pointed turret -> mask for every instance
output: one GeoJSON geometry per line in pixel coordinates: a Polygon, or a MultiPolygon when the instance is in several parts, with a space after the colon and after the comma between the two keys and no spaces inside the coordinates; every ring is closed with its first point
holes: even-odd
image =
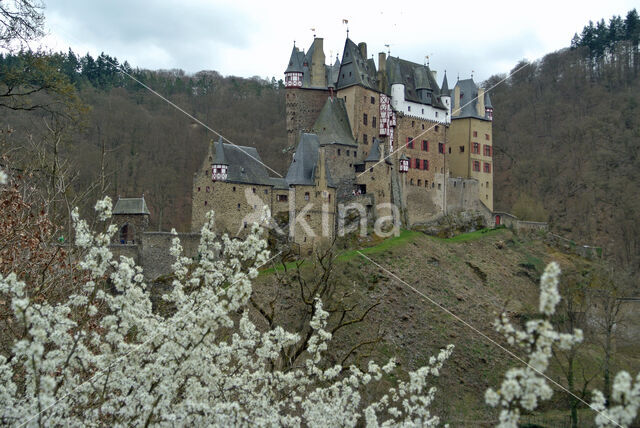
{"type": "Polygon", "coordinates": [[[287,69],[285,71],[285,87],[302,87],[303,67],[303,63],[304,53],[299,51],[294,42],[294,44],[287,69]]]}
{"type": "Polygon", "coordinates": [[[485,92],[484,97],[485,117],[490,120],[494,119],[493,118],[493,107],[490,99],[489,92],[485,92]]]}
{"type": "Polygon", "coordinates": [[[444,96],[449,96],[448,79],[447,81],[446,69],[444,75],[444,76],[441,88],[441,94],[444,96]]]}
{"type": "Polygon", "coordinates": [[[223,181],[227,180],[227,172],[229,164],[228,163],[224,152],[224,148],[223,139],[221,135],[218,141],[215,146],[215,157],[212,162],[212,181],[223,181]]]}

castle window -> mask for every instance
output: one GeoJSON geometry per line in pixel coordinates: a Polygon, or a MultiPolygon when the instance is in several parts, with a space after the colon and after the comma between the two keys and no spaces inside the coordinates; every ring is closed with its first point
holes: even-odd
{"type": "Polygon", "coordinates": [[[352,76],[352,72],[349,72],[349,77],[351,77],[352,76]]]}
{"type": "Polygon", "coordinates": [[[412,177],[410,180],[410,185],[414,185],[414,180],[412,177]]]}
{"type": "Polygon", "coordinates": [[[441,188],[441,183],[438,183],[438,190],[442,189],[441,188]]]}
{"type": "Polygon", "coordinates": [[[491,165],[492,164],[485,162],[483,166],[483,172],[487,173],[491,173],[491,165]]]}
{"type": "Polygon", "coordinates": [[[366,125],[368,124],[368,120],[366,112],[364,115],[363,113],[363,124],[366,125]]]}
{"type": "Polygon", "coordinates": [[[287,202],[288,200],[288,195],[284,194],[279,194],[281,195],[277,195],[277,201],[280,202],[287,202]]]}
{"type": "Polygon", "coordinates": [[[247,222],[245,220],[243,223],[243,226],[246,230],[247,226],[247,222]]]}
{"type": "Polygon", "coordinates": [[[306,220],[309,221],[311,220],[311,217],[308,213],[306,216],[306,220]]]}
{"type": "Polygon", "coordinates": [[[415,121],[412,121],[411,124],[412,129],[415,125],[415,121]]]}
{"type": "Polygon", "coordinates": [[[490,138],[489,134],[485,134],[485,138],[486,140],[490,140],[490,138]]]}
{"type": "Polygon", "coordinates": [[[489,187],[489,183],[487,180],[486,185],[486,187],[489,187]]]}
{"type": "Polygon", "coordinates": [[[240,210],[241,206],[241,205],[239,202],[237,205],[237,209],[240,210]]]}
{"type": "Polygon", "coordinates": [[[233,193],[234,192],[236,191],[236,187],[234,185],[232,188],[233,193]]]}
{"type": "Polygon", "coordinates": [[[331,194],[328,194],[328,202],[331,202],[331,194]]]}
{"type": "Polygon", "coordinates": [[[478,172],[480,171],[480,161],[473,161],[473,171],[478,172]]]}
{"type": "Polygon", "coordinates": [[[206,205],[207,207],[208,203],[205,199],[204,204],[205,207],[206,205]]]}
{"type": "Polygon", "coordinates": [[[429,142],[426,140],[422,140],[422,150],[428,152],[429,150],[429,142]]]}
{"type": "Polygon", "coordinates": [[[201,190],[200,186],[199,188],[198,186],[197,191],[200,192],[201,190]]]}
{"type": "Polygon", "coordinates": [[[413,137],[407,137],[407,147],[413,149],[414,147],[413,137]]]}
{"type": "Polygon", "coordinates": [[[421,126],[422,130],[426,129],[425,128],[425,126],[423,123],[421,126]]]}
{"type": "MultiPolygon", "coordinates": [[[[435,131],[438,132],[439,131],[439,127],[437,124],[435,127],[435,131]]],[[[436,112],[436,116],[437,118],[437,114],[436,112]]]]}
{"type": "Polygon", "coordinates": [[[268,189],[264,189],[264,194],[268,194],[268,189]]]}
{"type": "Polygon", "coordinates": [[[429,160],[423,160],[423,169],[425,170],[429,170],[429,160]]]}
{"type": "Polygon", "coordinates": [[[422,186],[422,181],[423,180],[419,179],[417,181],[417,186],[422,186]]]}
{"type": "Polygon", "coordinates": [[[407,158],[407,169],[412,166],[412,160],[411,158],[407,158]]]}
{"type": "Polygon", "coordinates": [[[208,185],[206,188],[206,192],[209,193],[210,192],[210,188],[208,185]]]}
{"type": "Polygon", "coordinates": [[[492,155],[492,147],[488,145],[484,145],[484,156],[491,157],[492,155]]]}
{"type": "MultiPolygon", "coordinates": [[[[436,119],[438,116],[438,112],[435,112],[436,119]]],[[[437,128],[436,126],[436,130],[437,132],[437,128]]]]}
{"type": "Polygon", "coordinates": [[[475,154],[479,154],[480,152],[480,147],[479,143],[475,142],[474,141],[472,148],[472,153],[475,154]]]}
{"type": "Polygon", "coordinates": [[[309,201],[310,197],[310,196],[309,192],[305,192],[304,197],[305,201],[309,201]]]}
{"type": "Polygon", "coordinates": [[[411,106],[408,106],[408,112],[412,111],[411,110],[411,106]]]}
{"type": "Polygon", "coordinates": [[[368,138],[367,134],[363,134],[363,142],[364,144],[368,144],[368,138]]]}
{"type": "Polygon", "coordinates": [[[431,187],[434,188],[435,187],[435,183],[433,182],[432,181],[431,187]]]}
{"type": "Polygon", "coordinates": [[[445,147],[444,143],[438,143],[438,149],[440,154],[444,154],[444,151],[445,147]]]}
{"type": "Polygon", "coordinates": [[[255,193],[256,193],[256,188],[252,188],[252,192],[255,193]]]}
{"type": "Polygon", "coordinates": [[[371,104],[375,104],[375,97],[373,96],[371,96],[370,100],[371,104]]]}
{"type": "Polygon", "coordinates": [[[341,154],[341,149],[337,149],[337,155],[340,156],[341,154]]]}
{"type": "Polygon", "coordinates": [[[355,158],[357,153],[356,152],[354,149],[353,156],[355,158]]]}
{"type": "Polygon", "coordinates": [[[428,183],[429,185],[428,180],[425,180],[424,184],[426,189],[427,188],[430,187],[428,185],[428,183]]]}
{"type": "Polygon", "coordinates": [[[346,156],[349,156],[350,155],[350,151],[348,149],[346,152],[346,156]]]}
{"type": "Polygon", "coordinates": [[[451,154],[451,147],[448,148],[448,153],[451,154]]]}
{"type": "Polygon", "coordinates": [[[376,128],[376,119],[377,119],[374,115],[372,118],[372,127],[375,128],[376,128]]]}
{"type": "Polygon", "coordinates": [[[465,149],[465,147],[463,146],[459,146],[459,149],[460,153],[464,153],[465,149]]]}
{"type": "Polygon", "coordinates": [[[424,114],[424,109],[425,108],[421,109],[421,113],[424,114]]]}
{"type": "Polygon", "coordinates": [[[477,131],[473,131],[473,137],[477,137],[477,131]]]}

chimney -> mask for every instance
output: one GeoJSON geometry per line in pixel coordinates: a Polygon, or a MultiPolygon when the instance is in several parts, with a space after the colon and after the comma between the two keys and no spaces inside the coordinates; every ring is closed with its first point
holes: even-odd
{"type": "Polygon", "coordinates": [[[323,49],[323,38],[315,38],[313,43],[314,45],[314,49],[312,57],[311,71],[310,75],[311,79],[311,87],[320,87],[327,88],[327,82],[325,68],[325,57],[323,49]]]}
{"type": "Polygon", "coordinates": [[[358,45],[360,52],[365,61],[367,60],[367,46],[365,42],[362,42],[358,44],[358,45]]]}
{"type": "Polygon", "coordinates": [[[384,52],[380,52],[379,55],[378,69],[377,73],[378,89],[382,92],[386,91],[387,82],[386,75],[386,55],[384,52]]]}
{"type": "Polygon", "coordinates": [[[379,70],[380,71],[384,73],[386,70],[386,56],[385,52],[379,52],[379,62],[378,66],[379,70]]]}

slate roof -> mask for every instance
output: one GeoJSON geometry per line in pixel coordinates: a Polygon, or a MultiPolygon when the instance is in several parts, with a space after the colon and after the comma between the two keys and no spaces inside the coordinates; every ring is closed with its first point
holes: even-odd
{"type": "Polygon", "coordinates": [[[220,139],[216,144],[216,151],[213,163],[219,163],[223,159],[228,166],[227,173],[227,181],[241,183],[249,184],[272,185],[272,179],[269,175],[256,149],[252,147],[240,146],[224,143],[220,139]]]}
{"type": "Polygon", "coordinates": [[[352,146],[357,146],[352,134],[344,100],[341,98],[328,98],[312,128],[313,132],[318,136],[320,145],[333,144],[335,143],[352,146]]]}
{"type": "Polygon", "coordinates": [[[447,109],[440,99],[441,91],[435,79],[431,70],[428,66],[401,59],[397,57],[388,56],[386,63],[386,67],[387,79],[389,87],[384,91],[391,94],[391,85],[396,84],[403,84],[405,91],[405,100],[425,104],[431,105],[436,108],[447,109]],[[428,96],[429,92],[431,95],[430,99],[428,96]]]}
{"type": "MultiPolygon", "coordinates": [[[[318,162],[320,143],[318,136],[314,134],[302,133],[301,137],[295,152],[293,161],[291,163],[285,179],[288,185],[314,185],[317,171],[316,170],[318,162]]],[[[336,187],[332,182],[326,162],[325,163],[325,171],[329,186],[336,187]]]]}
{"type": "Polygon", "coordinates": [[[448,96],[450,95],[449,90],[447,76],[445,71],[442,85],[440,91],[442,96],[448,96]]]}
{"type": "Polygon", "coordinates": [[[115,215],[119,214],[122,215],[136,215],[140,214],[145,215],[150,215],[150,214],[143,196],[140,198],[119,198],[112,212],[115,215]]]}
{"type": "MultiPolygon", "coordinates": [[[[456,85],[460,91],[460,95],[459,106],[461,110],[459,114],[454,116],[452,110],[452,119],[473,118],[488,120],[484,114],[480,115],[477,114],[477,104],[478,88],[473,79],[465,79],[457,81],[456,85]]],[[[453,100],[453,106],[456,100],[453,100]]]]}
{"type": "Polygon", "coordinates": [[[285,73],[292,72],[302,72],[303,70],[302,66],[305,54],[301,52],[294,44],[287,69],[286,68],[285,73]]]}
{"type": "Polygon", "coordinates": [[[375,64],[374,62],[362,57],[360,50],[354,42],[347,38],[345,44],[342,57],[342,62],[336,87],[339,89],[354,85],[360,85],[373,90],[377,90],[377,82],[375,64]]]}
{"type": "MultiPolygon", "coordinates": [[[[365,158],[365,162],[376,162],[380,161],[383,155],[383,151],[381,149],[380,144],[380,140],[374,137],[372,144],[371,149],[366,159],[365,158]]],[[[391,166],[392,163],[388,156],[386,159],[385,157],[385,162],[391,166]]]]}
{"type": "Polygon", "coordinates": [[[484,96],[484,100],[485,108],[493,108],[490,97],[489,92],[486,92],[485,90],[484,96]]]}

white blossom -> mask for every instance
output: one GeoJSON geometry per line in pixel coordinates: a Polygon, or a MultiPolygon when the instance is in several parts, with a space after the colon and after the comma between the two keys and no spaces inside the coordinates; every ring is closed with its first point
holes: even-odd
{"type": "MultiPolygon", "coordinates": [[[[12,344],[10,360],[0,355],[0,420],[3,424],[76,426],[89,425],[141,426],[150,423],[163,426],[354,426],[363,421],[370,426],[438,426],[439,418],[428,411],[436,390],[429,386],[428,377],[438,375],[453,349],[452,344],[374,403],[363,404],[360,392],[396,369],[393,358],[382,366],[372,362],[364,372],[356,367],[324,366],[323,356],[333,335],[327,329],[329,313],[323,309],[322,301],[316,298],[304,364],[285,371],[275,369],[282,350],[300,340],[299,335],[278,327],[262,332],[253,323],[245,310],[253,289],[251,281],[270,256],[260,226],[255,224],[244,241],[214,234],[212,212],[202,228],[198,263],[184,256],[179,239],[174,237],[170,254],[175,258],[172,290],[162,298],[176,309],[164,318],[154,313],[141,269],[129,258],[114,259],[108,245],[116,227],[110,224],[104,233],[93,233],[75,209],[72,214],[76,235],[75,244],[86,253],[78,266],[88,278],[63,302],[31,300],[25,283],[12,274],[0,278],[0,293],[10,301],[15,320],[27,334],[12,344]]],[[[112,201],[105,199],[95,205],[100,220],[109,221],[112,201]]]]}

